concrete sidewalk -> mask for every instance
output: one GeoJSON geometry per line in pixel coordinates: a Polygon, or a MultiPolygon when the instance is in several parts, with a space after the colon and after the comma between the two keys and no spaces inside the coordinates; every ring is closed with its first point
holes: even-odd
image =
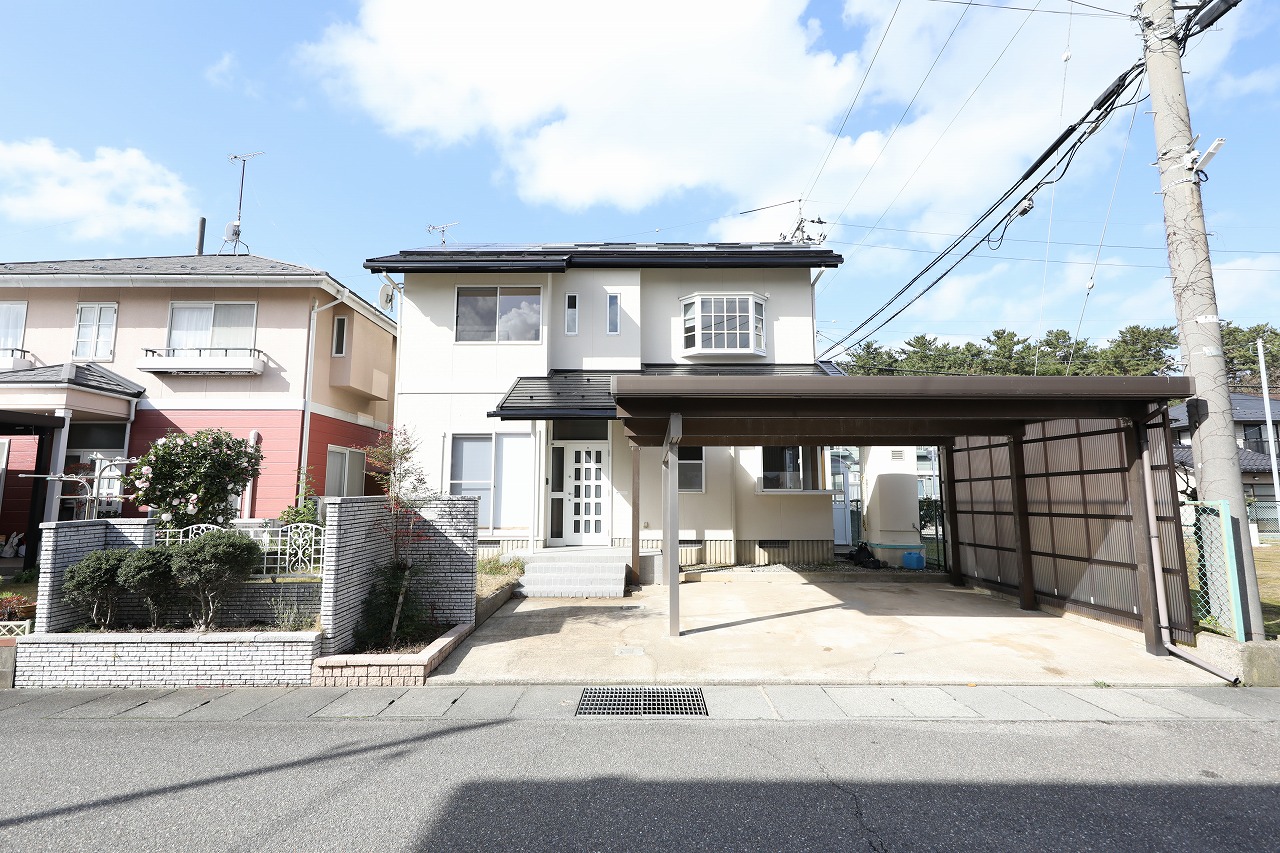
{"type": "Polygon", "coordinates": [[[669,637],[667,588],[648,586],[624,599],[513,599],[483,624],[430,676],[434,684],[712,684],[935,685],[947,684],[1089,686],[1099,682],[1121,686],[1214,686],[1221,680],[1178,659],[1146,654],[1140,632],[1081,618],[1019,610],[1015,604],[975,590],[938,583],[835,582],[823,576],[780,572],[749,576],[749,582],[689,583],[681,585],[682,636],[669,637]]]}
{"type": "MultiPolygon", "coordinates": [[[[1280,688],[1190,687],[1186,688],[930,687],[858,687],[799,685],[711,686],[703,688],[709,717],[660,718],[695,722],[706,719],[791,721],[884,719],[1002,721],[1104,721],[1199,720],[1280,721],[1280,688]]],[[[604,718],[574,717],[583,687],[566,685],[492,685],[407,688],[278,688],[121,690],[89,689],[0,690],[0,722],[20,720],[170,720],[180,722],[279,721],[315,721],[353,719],[537,720],[574,718],[585,726],[604,718]]]]}

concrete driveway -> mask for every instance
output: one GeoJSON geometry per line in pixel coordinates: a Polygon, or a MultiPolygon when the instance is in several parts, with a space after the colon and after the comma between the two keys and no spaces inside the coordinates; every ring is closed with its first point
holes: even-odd
{"type": "Polygon", "coordinates": [[[1172,657],[1157,658],[1144,652],[1139,633],[1084,619],[1021,611],[1013,604],[980,592],[937,583],[831,582],[778,572],[775,577],[744,576],[738,582],[681,584],[682,636],[667,636],[667,588],[650,586],[624,599],[513,599],[472,634],[431,677],[431,683],[678,684],[918,684],[1178,686],[1221,684],[1217,678],[1172,657]]]}

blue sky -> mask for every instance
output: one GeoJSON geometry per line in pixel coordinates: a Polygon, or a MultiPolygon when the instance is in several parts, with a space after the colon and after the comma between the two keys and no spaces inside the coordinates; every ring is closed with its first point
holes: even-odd
{"type": "MultiPolygon", "coordinates": [[[[827,227],[828,245],[849,259],[819,283],[820,349],[866,317],[1002,192],[1141,52],[1134,21],[1061,0],[1012,0],[1036,12],[923,0],[621,4],[592,2],[454,4],[391,1],[255,3],[226,0],[218,4],[57,2],[10,5],[0,73],[0,261],[189,253],[200,215],[209,217],[208,251],[218,251],[223,225],[234,217],[239,173],[228,154],[264,151],[248,165],[242,234],[254,253],[324,269],[371,297],[377,284],[361,267],[363,259],[433,242],[426,226],[454,222],[450,242],[770,240],[791,229],[799,213],[845,224],[827,227]]],[[[1015,223],[999,251],[980,251],[875,338],[892,344],[920,331],[958,342],[1004,326],[1025,335],[1077,325],[1095,341],[1128,324],[1173,321],[1147,103],[1117,114],[1086,146],[1055,190],[1037,194],[1035,210],[1015,223]]],[[[1192,45],[1185,60],[1194,128],[1204,139],[1227,138],[1203,188],[1222,315],[1238,323],[1280,322],[1280,214],[1276,214],[1274,141],[1280,136],[1280,8],[1263,0],[1247,0],[1192,45]]],[[[1128,14],[1123,4],[1090,2],[1128,14]]]]}

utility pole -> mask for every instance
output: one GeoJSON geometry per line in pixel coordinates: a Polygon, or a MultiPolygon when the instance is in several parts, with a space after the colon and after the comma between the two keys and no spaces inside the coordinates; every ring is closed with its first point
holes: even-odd
{"type": "MultiPolygon", "coordinates": [[[[1252,641],[1265,639],[1236,440],[1198,176],[1199,154],[1195,152],[1181,63],[1183,33],[1174,20],[1172,0],[1143,0],[1139,13],[1153,113],[1170,268],[1180,344],[1187,361],[1187,373],[1194,379],[1196,396],[1186,402],[1192,437],[1197,494],[1201,500],[1228,500],[1247,599],[1248,636],[1252,641]]],[[[1223,8],[1204,23],[1206,27],[1240,1],[1218,0],[1223,8]]],[[[1198,18],[1209,18],[1211,9],[1203,9],[1198,18]]]]}

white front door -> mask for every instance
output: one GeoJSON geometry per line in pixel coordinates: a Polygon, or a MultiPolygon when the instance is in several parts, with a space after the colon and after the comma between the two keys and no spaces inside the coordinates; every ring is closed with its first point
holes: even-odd
{"type": "Polygon", "coordinates": [[[608,477],[609,457],[607,442],[556,442],[552,449],[551,503],[549,545],[611,545],[610,511],[611,491],[608,477]]]}

